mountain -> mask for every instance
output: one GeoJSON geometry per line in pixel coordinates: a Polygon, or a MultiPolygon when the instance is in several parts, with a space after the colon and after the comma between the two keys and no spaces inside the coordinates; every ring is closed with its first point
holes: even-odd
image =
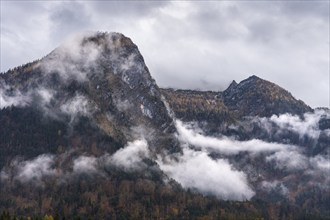
{"type": "Polygon", "coordinates": [[[277,85],[254,76],[237,84],[234,80],[225,91],[204,91],[160,89],[151,75],[137,46],[127,37],[119,33],[98,33],[80,34],[65,42],[43,58],[0,74],[0,211],[2,220],[11,215],[38,218],[49,214],[56,218],[141,219],[307,219],[329,219],[330,213],[327,205],[330,200],[329,192],[328,163],[330,132],[330,111],[326,109],[312,109],[277,85]]]}

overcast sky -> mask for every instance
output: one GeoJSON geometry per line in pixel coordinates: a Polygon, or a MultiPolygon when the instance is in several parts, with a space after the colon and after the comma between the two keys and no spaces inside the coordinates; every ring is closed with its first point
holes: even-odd
{"type": "Polygon", "coordinates": [[[138,46],[152,75],[161,87],[167,87],[209,90],[224,90],[232,80],[240,81],[253,74],[273,82],[290,91],[295,97],[304,101],[313,107],[324,106],[329,107],[329,47],[329,1],[209,1],[180,1],[170,2],[164,1],[130,2],[104,1],[1,1],[1,71],[41,58],[47,54],[72,34],[85,31],[99,31],[120,32],[131,38],[138,46]]]}

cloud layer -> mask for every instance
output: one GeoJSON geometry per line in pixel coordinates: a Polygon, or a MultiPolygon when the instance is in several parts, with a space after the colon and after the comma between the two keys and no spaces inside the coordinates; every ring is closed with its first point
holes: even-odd
{"type": "MultiPolygon", "coordinates": [[[[27,160],[14,160],[8,167],[4,167],[0,174],[0,181],[17,180],[23,182],[34,182],[38,184],[43,182],[43,177],[51,176],[63,180],[68,180],[81,174],[107,176],[107,170],[117,169],[127,172],[144,172],[148,167],[146,160],[154,160],[165,174],[179,183],[186,189],[191,189],[207,195],[214,195],[221,199],[242,201],[251,199],[261,191],[269,193],[276,193],[289,199],[295,195],[297,188],[316,187],[322,190],[330,190],[329,186],[330,180],[329,174],[330,170],[329,146],[325,146],[325,150],[312,155],[307,151],[310,146],[302,146],[272,142],[255,139],[240,141],[231,137],[221,136],[206,136],[200,128],[176,120],[177,136],[181,144],[182,153],[167,155],[154,155],[150,153],[148,143],[143,137],[144,132],[136,133],[139,138],[131,142],[111,155],[107,154],[97,157],[80,153],[71,160],[69,169],[62,167],[59,161],[67,159],[70,154],[50,155],[46,154],[27,160]],[[301,183],[300,178],[304,179],[301,183]]],[[[330,119],[328,110],[318,110],[313,113],[309,113],[300,118],[293,115],[281,115],[268,118],[251,118],[252,121],[265,124],[264,129],[268,132],[275,129],[278,133],[289,129],[302,136],[309,134],[318,140],[320,133],[330,139],[330,133],[326,132],[318,127],[319,119],[330,119]]],[[[48,95],[44,95],[47,101],[48,95]]]]}
{"type": "Polygon", "coordinates": [[[240,141],[226,137],[219,138],[213,137],[209,137],[201,134],[192,129],[190,129],[177,119],[176,124],[178,131],[180,140],[182,141],[203,149],[207,149],[210,151],[218,152],[224,154],[237,154],[241,152],[249,152],[253,153],[264,152],[270,152],[283,151],[290,150],[293,146],[275,143],[270,143],[266,142],[256,139],[245,141],[240,141]]]}

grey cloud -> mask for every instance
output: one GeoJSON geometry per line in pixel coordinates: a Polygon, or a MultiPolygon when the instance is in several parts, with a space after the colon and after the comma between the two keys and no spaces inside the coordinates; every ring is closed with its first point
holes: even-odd
{"type": "Polygon", "coordinates": [[[130,1],[129,3],[124,1],[93,1],[91,4],[94,10],[106,15],[110,14],[117,17],[129,17],[131,16],[136,17],[147,16],[154,11],[155,11],[167,4],[169,3],[165,1],[130,1]]]}
{"type": "Polygon", "coordinates": [[[83,31],[87,28],[91,26],[91,20],[92,20],[91,16],[88,12],[85,5],[81,2],[73,1],[65,1],[58,4],[54,4],[54,7],[50,8],[49,20],[51,24],[51,31],[48,36],[57,41],[61,41],[71,34],[83,31]]]}
{"type": "Polygon", "coordinates": [[[208,39],[212,37],[211,39],[217,41],[222,41],[233,40],[239,38],[244,39],[248,33],[247,26],[243,23],[239,22],[239,20],[242,16],[245,10],[245,8],[235,4],[231,2],[193,2],[194,8],[199,9],[193,11],[190,15],[191,19],[193,20],[193,24],[196,29],[195,35],[197,36],[200,34],[208,39]]]}
{"type": "Polygon", "coordinates": [[[279,2],[280,6],[280,11],[281,9],[282,13],[287,15],[288,16],[293,16],[302,17],[300,16],[306,17],[306,16],[312,19],[316,17],[323,19],[328,22],[329,16],[329,1],[281,1],[279,2]]]}
{"type": "Polygon", "coordinates": [[[30,1],[1,1],[1,45],[1,59],[0,63],[1,71],[5,71],[11,68],[33,61],[42,57],[54,48],[53,42],[47,35],[49,24],[48,19],[44,16],[48,11],[46,2],[30,1]]]}
{"type": "Polygon", "coordinates": [[[272,14],[278,17],[284,17],[290,19],[296,19],[293,21],[298,21],[299,19],[307,17],[309,20],[314,18],[327,20],[329,16],[329,2],[317,0],[318,1],[275,1],[271,3],[264,1],[252,1],[239,3],[239,5],[246,10],[256,13],[264,13],[269,15],[272,14]]]}

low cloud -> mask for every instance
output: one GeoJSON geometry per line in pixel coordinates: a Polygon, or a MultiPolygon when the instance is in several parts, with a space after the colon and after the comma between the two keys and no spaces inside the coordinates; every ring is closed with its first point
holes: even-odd
{"type": "MultiPolygon", "coordinates": [[[[42,178],[44,176],[51,176],[56,174],[56,170],[54,167],[54,156],[52,155],[42,154],[34,159],[20,162],[14,162],[14,166],[13,168],[16,172],[15,177],[16,179],[22,182],[35,181],[39,182],[42,178]]],[[[3,172],[5,172],[4,169],[3,172]]],[[[7,175],[9,175],[8,172],[7,175]]]]}
{"type": "Polygon", "coordinates": [[[248,183],[247,178],[244,172],[235,170],[229,163],[227,160],[221,159],[215,160],[208,156],[207,152],[201,151],[196,151],[185,147],[183,150],[183,155],[178,158],[178,161],[171,160],[168,162],[163,162],[160,158],[158,161],[161,169],[172,178],[179,182],[184,188],[191,188],[205,194],[210,194],[226,200],[237,200],[242,201],[250,198],[255,194],[248,183]]]}
{"type": "Polygon", "coordinates": [[[261,184],[261,188],[269,192],[274,191],[283,195],[284,196],[286,196],[288,194],[289,190],[283,183],[277,180],[273,180],[275,181],[262,181],[261,184]]]}
{"type": "Polygon", "coordinates": [[[24,94],[18,90],[12,89],[7,85],[3,82],[0,81],[0,109],[13,106],[18,106],[22,107],[30,104],[32,100],[30,94],[24,94]]]}
{"type": "Polygon", "coordinates": [[[96,173],[97,171],[97,158],[93,157],[85,156],[79,156],[78,158],[73,161],[73,172],[76,173],[96,173]]]}
{"type": "Polygon", "coordinates": [[[301,117],[297,115],[293,115],[288,113],[277,116],[278,115],[274,115],[269,118],[260,118],[256,117],[253,121],[258,123],[270,134],[275,131],[279,134],[284,132],[289,131],[293,132],[299,135],[300,139],[306,136],[315,140],[319,138],[321,131],[319,127],[319,122],[322,118],[326,119],[330,119],[330,111],[328,110],[318,109],[313,112],[315,113],[309,113],[311,112],[306,113],[301,117]]]}
{"type": "Polygon", "coordinates": [[[96,34],[93,32],[84,32],[86,33],[72,35],[62,44],[46,57],[41,60],[41,67],[47,74],[55,72],[59,74],[63,81],[67,81],[69,79],[73,79],[79,81],[85,81],[87,76],[88,71],[87,70],[96,67],[96,62],[101,54],[102,49],[101,45],[98,45],[92,41],[83,41],[87,38],[96,34]]]}
{"type": "Polygon", "coordinates": [[[280,151],[266,157],[266,161],[268,162],[273,161],[275,162],[275,166],[279,169],[285,169],[290,171],[307,169],[308,167],[308,158],[305,156],[296,151],[280,151]]]}
{"type": "Polygon", "coordinates": [[[222,137],[220,138],[204,136],[194,129],[190,129],[184,124],[178,120],[176,122],[176,126],[179,134],[179,138],[182,142],[187,143],[199,148],[208,149],[212,151],[221,153],[229,155],[232,154],[236,154],[240,152],[248,152],[252,153],[267,152],[273,152],[286,150],[294,148],[293,146],[289,145],[282,144],[276,143],[270,143],[262,141],[263,140],[254,139],[246,141],[240,141],[228,138],[229,137],[222,137]]]}
{"type": "Polygon", "coordinates": [[[42,85],[39,86],[35,88],[31,87],[26,91],[24,92],[19,89],[19,86],[14,85],[12,86],[8,84],[3,80],[3,82],[0,78],[0,109],[13,106],[19,107],[23,107],[37,104],[40,107],[45,110],[50,107],[48,105],[53,98],[56,93],[56,91],[47,88],[42,85]]]}
{"type": "Polygon", "coordinates": [[[78,94],[72,98],[68,100],[63,104],[60,107],[61,112],[72,116],[80,115],[89,116],[92,111],[92,106],[89,100],[84,96],[78,94]]]}
{"type": "Polygon", "coordinates": [[[35,88],[31,88],[27,91],[23,93],[19,89],[13,88],[3,82],[4,83],[0,82],[0,109],[13,106],[18,107],[25,107],[29,106],[38,107],[44,114],[53,118],[59,118],[61,114],[65,114],[70,116],[73,118],[78,115],[89,116],[97,109],[97,105],[96,105],[86,97],[78,93],[72,97],[62,102],[60,99],[54,99],[58,92],[54,90],[41,85],[35,88]]]}
{"type": "Polygon", "coordinates": [[[127,144],[127,146],[117,151],[109,158],[109,162],[112,164],[125,169],[128,170],[134,170],[139,169],[145,164],[142,162],[143,158],[148,158],[149,156],[149,151],[147,142],[144,138],[140,140],[136,140],[127,144]]]}

